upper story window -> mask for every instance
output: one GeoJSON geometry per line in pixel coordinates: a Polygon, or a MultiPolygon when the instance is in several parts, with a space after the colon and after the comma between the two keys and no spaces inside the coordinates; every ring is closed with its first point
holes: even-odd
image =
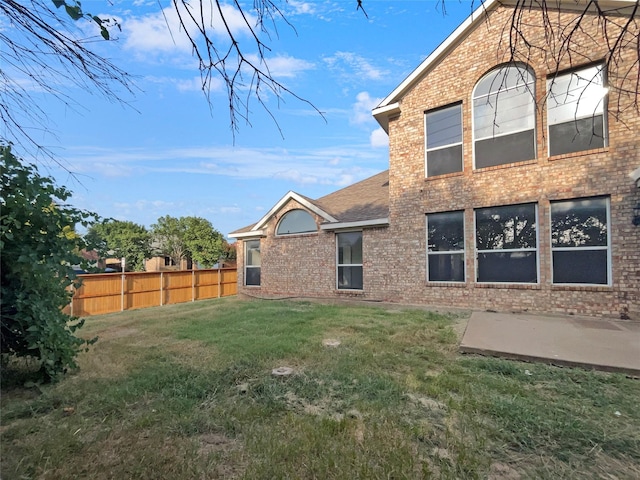
{"type": "Polygon", "coordinates": [[[607,91],[604,85],[603,65],[596,65],[555,76],[547,80],[548,101],[547,108],[549,137],[549,156],[557,155],[604,147],[606,143],[605,106],[607,91]]]}
{"type": "Polygon", "coordinates": [[[429,111],[425,115],[426,147],[426,176],[429,177],[463,171],[462,146],[462,104],[454,105],[429,111]]]}
{"type": "Polygon", "coordinates": [[[528,160],[536,158],[535,113],[535,76],[529,68],[523,65],[511,65],[498,68],[483,77],[477,84],[473,92],[473,120],[475,169],[528,160]]]}
{"type": "Polygon", "coordinates": [[[278,225],[276,233],[278,235],[285,235],[315,232],[317,229],[317,225],[313,217],[307,211],[300,209],[292,210],[284,214],[278,225]]]}

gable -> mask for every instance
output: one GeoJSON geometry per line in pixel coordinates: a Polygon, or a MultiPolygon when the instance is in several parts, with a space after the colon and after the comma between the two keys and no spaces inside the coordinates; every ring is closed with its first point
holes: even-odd
{"type": "MultiPolygon", "coordinates": [[[[372,111],[373,115],[385,132],[389,133],[389,118],[396,116],[401,113],[401,107],[402,99],[436,67],[455,49],[460,46],[477,27],[488,21],[489,15],[499,7],[517,8],[522,10],[540,8],[540,2],[531,1],[523,3],[518,0],[484,0],[476,10],[443,42],[372,111]]],[[[623,15],[632,13],[637,2],[633,0],[600,0],[595,7],[589,0],[555,0],[549,9],[553,8],[568,12],[583,13],[588,6],[590,13],[596,13],[596,8],[605,14],[615,13],[623,15]]]]}
{"type": "Polygon", "coordinates": [[[290,191],[278,202],[256,223],[232,232],[228,235],[235,238],[244,238],[262,236],[266,235],[265,228],[269,221],[291,202],[296,202],[302,208],[311,213],[318,215],[323,221],[320,228],[324,230],[330,230],[354,227],[388,226],[389,193],[388,178],[388,171],[385,171],[315,200],[310,199],[294,192],[290,191]]]}

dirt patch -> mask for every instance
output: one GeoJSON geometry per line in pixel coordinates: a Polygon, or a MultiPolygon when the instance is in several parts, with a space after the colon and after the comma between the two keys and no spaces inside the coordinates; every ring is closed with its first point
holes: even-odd
{"type": "Polygon", "coordinates": [[[198,454],[201,455],[207,455],[213,452],[226,452],[231,450],[235,450],[239,448],[238,442],[222,434],[216,433],[210,433],[199,436],[197,439],[199,443],[198,454]]]}
{"type": "Polygon", "coordinates": [[[496,462],[491,464],[490,471],[488,476],[488,480],[521,480],[521,475],[515,469],[503,463],[496,462]]]}
{"type": "Polygon", "coordinates": [[[110,328],[99,333],[99,339],[102,341],[132,336],[140,333],[138,329],[131,327],[120,326],[118,327],[110,328]]]}
{"type": "Polygon", "coordinates": [[[431,410],[446,410],[446,405],[436,400],[429,397],[421,396],[410,394],[406,394],[407,397],[414,402],[422,406],[431,410]]]}

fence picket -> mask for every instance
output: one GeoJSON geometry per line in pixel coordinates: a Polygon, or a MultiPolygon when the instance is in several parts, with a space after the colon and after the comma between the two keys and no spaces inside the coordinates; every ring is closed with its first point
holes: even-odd
{"type": "Polygon", "coordinates": [[[237,294],[237,272],[235,268],[211,269],[192,271],[141,272],[79,275],[83,284],[74,291],[69,306],[64,309],[79,317],[177,303],[193,301],[237,294]]]}

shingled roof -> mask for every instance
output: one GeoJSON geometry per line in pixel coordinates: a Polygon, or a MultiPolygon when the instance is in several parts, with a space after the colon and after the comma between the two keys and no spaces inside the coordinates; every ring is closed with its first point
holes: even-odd
{"type": "Polygon", "coordinates": [[[348,222],[357,222],[387,218],[389,214],[389,187],[388,170],[320,198],[314,202],[322,209],[338,219],[341,223],[348,222]]]}
{"type": "Polygon", "coordinates": [[[284,196],[263,218],[253,224],[230,233],[229,237],[238,237],[259,236],[263,234],[261,227],[290,200],[295,200],[325,219],[321,226],[322,230],[331,230],[340,228],[388,225],[389,203],[388,169],[380,173],[320,198],[315,200],[309,198],[291,191],[284,196]]]}

